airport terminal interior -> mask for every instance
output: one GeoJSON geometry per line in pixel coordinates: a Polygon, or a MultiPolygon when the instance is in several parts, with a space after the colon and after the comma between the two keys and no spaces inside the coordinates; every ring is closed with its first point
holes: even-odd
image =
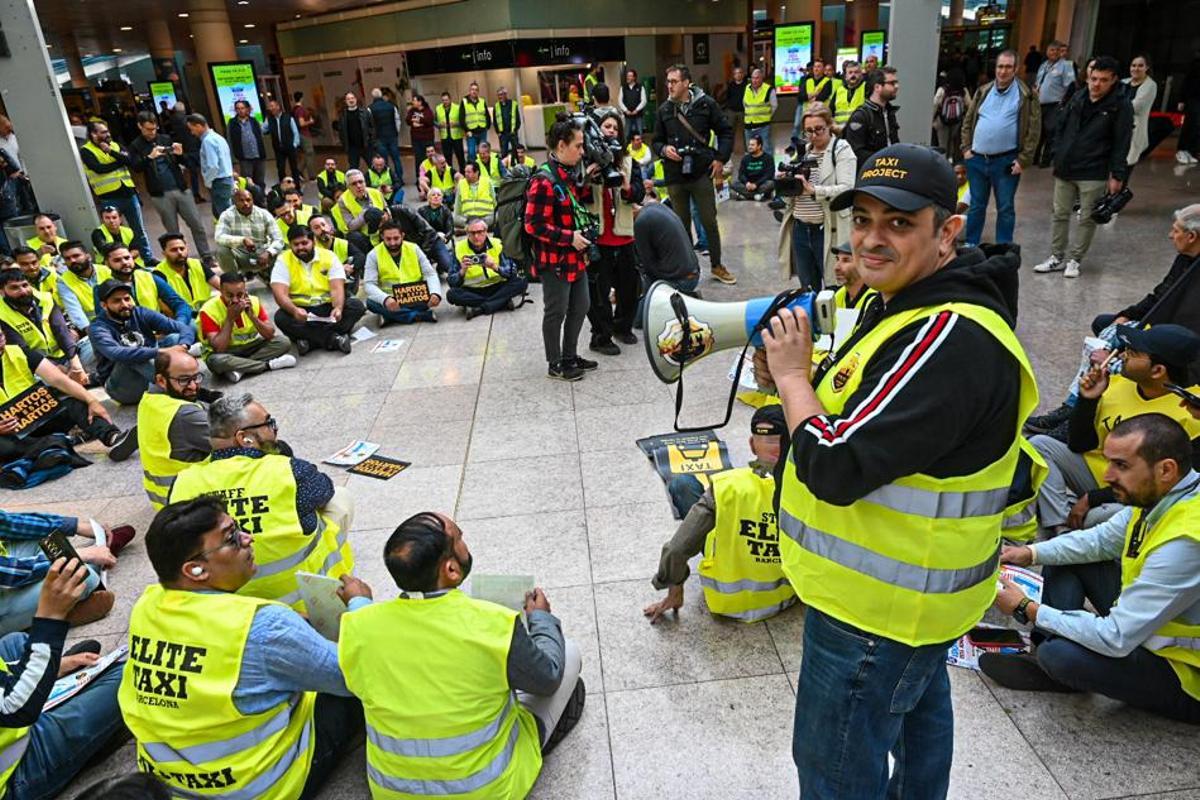
{"type": "MultiPolygon", "coordinates": [[[[539,165],[546,160],[546,124],[585,97],[591,68],[598,64],[616,102],[626,68],[635,68],[650,99],[646,120],[665,98],[667,68],[685,63],[695,84],[721,101],[735,68],[764,68],[767,83],[787,83],[780,31],[801,30],[803,71],[815,57],[841,65],[871,54],[899,69],[900,140],[932,145],[935,89],[967,61],[969,90],[991,80],[998,55],[1016,50],[1016,78],[1032,84],[1025,55],[1058,41],[1080,71],[1093,55],[1112,55],[1125,78],[1132,57],[1144,53],[1156,83],[1148,147],[1128,182],[1133,199],[1096,233],[1076,279],[1032,270],[1050,255],[1056,167],[1031,164],[1020,174],[1014,240],[1021,258],[1016,334],[1036,375],[1042,414],[1059,406],[1075,376],[1094,317],[1133,305],[1160,282],[1178,253],[1170,235],[1176,212],[1200,201],[1200,165],[1186,157],[1184,107],[1200,117],[1200,4],[1192,0],[890,0],[746,0],[618,0],[585,4],[538,0],[184,0],[95,4],[62,0],[0,0],[7,52],[0,54],[0,94],[38,205],[3,223],[13,245],[33,236],[33,212],[53,212],[66,238],[87,240],[100,215],[76,151],[88,121],[103,120],[123,142],[131,113],[183,103],[223,133],[235,99],[251,99],[255,111],[300,92],[318,124],[307,155],[310,178],[328,157],[347,170],[347,152],[334,126],[351,91],[365,107],[384,88],[402,110],[413,95],[463,97],[473,81],[491,107],[501,86],[522,107],[519,137],[539,165]]],[[[368,311],[349,354],[314,349],[289,370],[205,383],[228,396],[246,391],[265,407],[296,456],[315,464],[353,499],[354,574],[372,587],[376,604],[399,594],[382,554],[397,524],[422,510],[444,513],[460,525],[477,574],[531,576],[580,653],[587,699],[577,726],[545,760],[530,797],[551,799],[786,798],[799,794],[792,737],[806,614],[803,602],[750,625],[709,613],[694,559],[682,609],[651,626],[642,609],[664,595],[651,585],[662,547],[679,527],[664,482],[636,440],[674,431],[677,388],[655,377],[641,330],[613,356],[590,351],[586,322],[578,351],[600,365],[575,382],[550,380],[542,348],[543,284],[531,283],[524,306],[471,317],[443,303],[434,322],[386,325],[368,311]],[[378,454],[410,464],[388,481],[320,462],[358,439],[378,445],[378,454]]],[[[1200,799],[1200,740],[1196,728],[1094,693],[1015,691],[975,669],[948,666],[955,732],[948,797],[1200,799]]],[[[0,507],[9,512],[43,512],[133,526],[138,532],[106,579],[116,602],[104,619],[71,628],[66,643],[96,639],[105,654],[129,642],[132,606],[156,579],[143,540],[153,518],[138,456],[116,463],[96,441],[77,449],[92,464],[31,488],[0,490],[0,507]]],[[[780,224],[767,202],[729,200],[716,203],[723,259],[736,284],[714,280],[707,251],[699,254],[700,290],[706,303],[735,304],[797,287],[780,272],[780,224]]],[[[687,369],[681,426],[712,427],[724,418],[738,347],[711,354],[687,369]]],[[[135,741],[129,740],[77,774],[59,797],[88,797],[85,788],[138,770],[135,741]]],[[[370,798],[364,744],[345,757],[317,797],[370,798]]],[[[748,464],[752,406],[737,401],[727,427],[716,428],[732,467],[748,464]]],[[[784,162],[798,96],[781,94],[768,129],[776,162],[784,162]]],[[[419,209],[418,167],[408,124],[398,125],[405,205],[419,209]]],[[[164,226],[140,178],[142,214],[155,257],[164,226]]],[[[138,409],[92,387],[123,431],[138,422],[138,409]]],[[[739,127],[724,182],[734,179],[747,148],[739,127]]],[[[271,314],[277,306],[267,283],[253,278],[247,286],[271,314]]],[[[300,184],[305,204],[321,206],[316,180],[300,184]]],[[[1022,627],[993,607],[983,621],[1004,627],[1022,627]]],[[[265,190],[278,183],[275,159],[265,153],[265,190]]],[[[212,238],[211,189],[200,215],[212,238]]],[[[984,241],[995,231],[995,202],[987,210],[984,241]]]]}

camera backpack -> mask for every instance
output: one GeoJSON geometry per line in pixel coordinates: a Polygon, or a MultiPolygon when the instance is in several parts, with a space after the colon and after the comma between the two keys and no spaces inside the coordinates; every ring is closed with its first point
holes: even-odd
{"type": "Polygon", "coordinates": [[[960,121],[964,115],[965,111],[965,94],[960,94],[955,90],[947,90],[945,92],[939,110],[939,116],[941,121],[945,124],[950,125],[960,121]]]}
{"type": "Polygon", "coordinates": [[[523,268],[528,267],[532,260],[531,239],[524,229],[524,214],[526,193],[535,170],[519,165],[509,170],[508,174],[496,188],[496,228],[503,246],[503,254],[517,262],[523,268]]]}

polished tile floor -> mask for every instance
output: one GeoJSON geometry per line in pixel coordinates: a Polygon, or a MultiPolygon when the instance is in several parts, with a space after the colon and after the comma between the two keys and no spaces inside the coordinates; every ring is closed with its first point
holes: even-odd
{"type": "MultiPolygon", "coordinates": [[[[357,437],[380,443],[382,454],[413,462],[410,469],[387,483],[325,468],[356,495],[357,513],[352,540],[360,570],[379,598],[395,596],[380,555],[389,531],[409,514],[430,508],[458,518],[481,572],[533,573],[584,656],[583,674],[589,695],[582,723],[547,762],[533,795],[542,798],[787,798],[797,794],[789,747],[804,614],[798,607],[761,625],[717,621],[706,612],[693,577],[680,617],[651,628],[640,609],[658,595],[650,585],[660,546],[675,528],[662,485],[633,440],[672,428],[673,392],[652,377],[640,345],[603,361],[599,370],[573,386],[546,380],[540,340],[541,301],[535,286],[532,306],[470,321],[444,309],[439,324],[386,328],[381,336],[403,340],[399,352],[373,355],[368,341],[346,356],[316,352],[291,371],[246,380],[237,387],[264,402],[299,455],[317,461],[357,437]]],[[[971,671],[951,670],[957,728],[951,795],[959,799],[1004,796],[1037,798],[1200,797],[1200,742],[1194,728],[1166,722],[1092,696],[1021,694],[1001,689],[971,671]]],[[[1056,405],[1093,314],[1122,308],[1156,283],[1174,257],[1166,235],[1173,209],[1200,198],[1200,168],[1176,170],[1173,161],[1156,160],[1139,168],[1133,183],[1136,199],[1114,224],[1100,230],[1078,281],[1032,274],[1029,268],[1045,256],[1049,237],[1050,175],[1037,169],[1025,177],[1018,196],[1018,238],[1024,249],[1019,332],[1037,369],[1045,407],[1056,405]]],[[[37,508],[134,524],[143,533],[152,517],[140,488],[140,463],[111,464],[101,455],[94,465],[44,487],[4,498],[6,507],[37,508]]],[[[735,300],[777,291],[776,227],[767,209],[748,202],[722,205],[720,224],[738,286],[702,285],[710,300],[735,300]]],[[[130,607],[152,576],[140,540],[133,543],[111,575],[118,602],[109,618],[72,633],[102,639],[107,649],[124,640],[130,607]]],[[[699,364],[691,373],[684,420],[694,425],[721,418],[731,354],[699,364]]],[[[367,797],[362,750],[346,761],[322,797],[367,797]]],[[[747,460],[748,411],[740,407],[723,435],[737,464],[747,460]]],[[[131,745],[74,784],[66,797],[94,778],[134,769],[131,745]]],[[[133,409],[117,410],[122,425],[134,419],[133,409]]]]}

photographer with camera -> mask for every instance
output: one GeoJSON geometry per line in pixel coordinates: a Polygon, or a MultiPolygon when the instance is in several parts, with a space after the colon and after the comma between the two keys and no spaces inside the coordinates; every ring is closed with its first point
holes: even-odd
{"type": "Polygon", "coordinates": [[[802,114],[801,125],[805,140],[793,161],[779,165],[776,187],[780,195],[790,198],[779,236],[779,258],[782,280],[797,276],[801,286],[817,291],[835,282],[833,247],[850,236],[850,208],[834,212],[831,207],[834,198],[853,187],[857,169],[857,161],[851,144],[833,134],[833,115],[825,105],[814,103],[802,114]]]}
{"type": "Polygon", "coordinates": [[[696,200],[701,222],[708,235],[712,277],[724,284],[736,284],[736,278],[722,265],[721,240],[717,222],[716,195],[713,181],[723,178],[723,165],[731,157],[733,142],[733,128],[716,101],[691,84],[690,72],[686,66],[676,65],[667,69],[666,80],[669,97],[657,108],[652,148],[656,156],[663,160],[665,181],[673,209],[679,216],[685,229],[691,229],[691,200],[696,200]],[[709,146],[710,136],[716,134],[716,148],[709,146]]]}

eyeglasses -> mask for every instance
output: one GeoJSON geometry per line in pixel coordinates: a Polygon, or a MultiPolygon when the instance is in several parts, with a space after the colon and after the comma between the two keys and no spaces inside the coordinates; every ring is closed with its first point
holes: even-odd
{"type": "Polygon", "coordinates": [[[828,130],[828,126],[818,126],[820,127],[806,128],[804,130],[805,135],[816,135],[824,133],[828,130]]]}
{"type": "Polygon", "coordinates": [[[211,554],[227,548],[243,549],[242,540],[243,532],[238,524],[234,521],[230,525],[222,540],[221,544],[216,547],[203,550],[186,560],[206,560],[206,557],[211,554]]]}
{"type": "Polygon", "coordinates": [[[180,386],[185,387],[191,385],[203,385],[205,378],[204,373],[195,373],[197,374],[178,376],[168,376],[168,380],[173,382],[180,386]]]}
{"type": "Polygon", "coordinates": [[[266,426],[270,428],[272,432],[278,433],[278,422],[271,416],[269,414],[263,422],[246,426],[238,430],[247,431],[266,426]]]}

